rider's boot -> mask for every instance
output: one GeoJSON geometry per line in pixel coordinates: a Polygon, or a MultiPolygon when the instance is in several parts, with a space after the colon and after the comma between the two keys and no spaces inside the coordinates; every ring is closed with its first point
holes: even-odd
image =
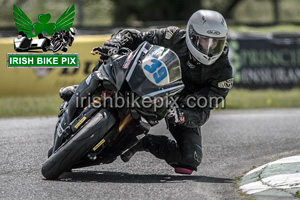
{"type": "Polygon", "coordinates": [[[134,146],[127,151],[121,155],[121,159],[125,162],[128,162],[136,152],[141,151],[149,151],[157,157],[162,159],[161,155],[160,157],[159,154],[159,150],[161,146],[165,146],[164,145],[168,140],[169,139],[165,136],[160,136],[152,135],[148,134],[143,138],[134,146]]]}
{"type": "Polygon", "coordinates": [[[172,140],[165,136],[161,136],[148,134],[147,136],[146,136],[136,145],[123,154],[122,153],[121,158],[124,162],[128,162],[136,152],[141,151],[148,151],[156,157],[162,159],[164,159],[167,163],[173,167],[174,167],[176,173],[185,174],[192,174],[192,172],[196,170],[196,167],[190,167],[188,162],[187,164],[181,162],[185,160],[184,156],[182,156],[178,146],[176,142],[172,140]]]}
{"type": "Polygon", "coordinates": [[[145,137],[148,137],[146,136],[142,139],[134,146],[120,156],[123,162],[128,162],[135,153],[139,151],[147,151],[144,147],[144,141],[143,141],[145,137]]]}

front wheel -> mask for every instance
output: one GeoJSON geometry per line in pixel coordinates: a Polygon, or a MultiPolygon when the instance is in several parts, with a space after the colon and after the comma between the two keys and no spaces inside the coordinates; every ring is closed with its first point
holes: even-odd
{"type": "Polygon", "coordinates": [[[102,109],[102,110],[92,117],[88,123],[82,128],[78,132],[75,136],[66,142],[55,152],[54,152],[42,166],[42,175],[47,179],[51,180],[56,179],[64,172],[71,169],[72,165],[79,160],[100,141],[116,122],[116,118],[106,109],[102,109]]]}
{"type": "Polygon", "coordinates": [[[53,45],[53,47],[52,51],[55,52],[59,51],[62,47],[63,45],[63,43],[59,41],[55,41],[53,45]]]}

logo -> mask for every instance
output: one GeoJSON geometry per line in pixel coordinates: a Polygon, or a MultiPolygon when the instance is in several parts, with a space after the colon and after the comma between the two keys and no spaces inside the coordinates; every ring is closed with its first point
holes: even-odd
{"type": "Polygon", "coordinates": [[[201,163],[202,158],[200,155],[199,157],[196,151],[194,151],[194,160],[195,160],[199,163],[201,163]]]}
{"type": "Polygon", "coordinates": [[[32,38],[39,35],[39,34],[43,33],[47,36],[51,36],[53,35],[55,31],[66,30],[68,31],[72,25],[74,20],[75,12],[75,8],[74,3],[71,8],[67,8],[65,12],[60,16],[56,23],[47,23],[51,20],[51,16],[48,12],[47,14],[42,14],[38,15],[38,18],[39,22],[32,23],[32,22],[24,12],[18,7],[14,4],[13,7],[13,12],[15,24],[19,32],[23,32],[28,38],[32,38]]]}
{"type": "Polygon", "coordinates": [[[64,53],[56,54],[38,54],[38,52],[46,52],[51,51],[55,53],[59,51],[67,52],[69,47],[71,47],[74,41],[74,37],[77,31],[72,25],[73,25],[75,13],[75,8],[74,4],[66,9],[59,18],[55,22],[50,22],[51,16],[49,13],[38,15],[38,22],[32,22],[22,9],[14,4],[13,7],[13,13],[15,25],[18,31],[18,36],[14,40],[14,50],[17,52],[36,52],[34,53],[24,53],[20,54],[16,53],[7,53],[7,68],[13,68],[17,67],[50,68],[60,67],[67,68],[78,68],[79,63],[78,60],[78,54],[62,54],[64,53]]]}
{"type": "Polygon", "coordinates": [[[23,54],[11,53],[7,53],[7,68],[34,68],[38,67],[47,68],[54,68],[58,67],[63,68],[77,68],[79,63],[78,58],[78,54],[29,54],[21,53],[23,54]]]}
{"type": "Polygon", "coordinates": [[[218,87],[220,88],[231,89],[233,85],[233,78],[231,78],[229,79],[218,83],[218,87]]]}
{"type": "Polygon", "coordinates": [[[215,30],[208,30],[207,33],[213,35],[220,35],[220,32],[215,30]]]}

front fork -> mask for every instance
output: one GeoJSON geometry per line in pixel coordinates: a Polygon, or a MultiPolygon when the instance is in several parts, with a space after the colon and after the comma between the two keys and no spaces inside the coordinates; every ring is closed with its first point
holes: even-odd
{"type": "Polygon", "coordinates": [[[95,98],[95,100],[80,113],[72,122],[68,124],[68,112],[67,114],[68,109],[64,110],[64,113],[60,113],[61,116],[58,123],[56,127],[54,142],[53,149],[53,153],[61,146],[63,142],[82,127],[85,123],[89,121],[89,120],[99,109],[100,108],[96,105],[100,105],[99,103],[103,102],[101,97],[97,98],[95,98]]]}
{"type": "MultiPolygon", "coordinates": [[[[57,125],[56,135],[53,148],[54,153],[62,144],[65,139],[69,137],[80,129],[83,125],[89,121],[89,120],[99,109],[105,98],[101,97],[95,98],[89,106],[85,107],[81,114],[76,117],[71,123],[65,127],[60,127],[67,124],[63,122],[66,120],[65,117],[68,116],[68,112],[63,114],[67,116],[62,116],[61,122],[57,125]]],[[[127,116],[123,118],[119,124],[119,128],[114,131],[111,131],[92,148],[88,156],[90,160],[96,160],[97,156],[107,145],[110,140],[116,132],[122,133],[129,124],[134,120],[139,121],[139,127],[146,133],[150,130],[150,126],[144,118],[135,110],[131,110],[131,111],[127,116]]],[[[137,139],[131,147],[138,143],[140,139],[142,139],[145,135],[144,133],[143,136],[137,134],[136,139],[137,139]]],[[[122,152],[126,152],[128,150],[122,152]]]]}

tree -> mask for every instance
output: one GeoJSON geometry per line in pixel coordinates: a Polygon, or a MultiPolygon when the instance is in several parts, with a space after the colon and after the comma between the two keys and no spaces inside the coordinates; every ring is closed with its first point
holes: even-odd
{"type": "Polygon", "coordinates": [[[201,8],[201,0],[184,0],[186,1],[178,0],[166,0],[162,1],[152,0],[142,0],[144,1],[129,0],[125,1],[121,0],[113,0],[114,4],[114,9],[113,14],[114,20],[116,25],[123,25],[128,24],[129,20],[148,21],[159,21],[182,20],[188,20],[192,13],[201,8]]]}

